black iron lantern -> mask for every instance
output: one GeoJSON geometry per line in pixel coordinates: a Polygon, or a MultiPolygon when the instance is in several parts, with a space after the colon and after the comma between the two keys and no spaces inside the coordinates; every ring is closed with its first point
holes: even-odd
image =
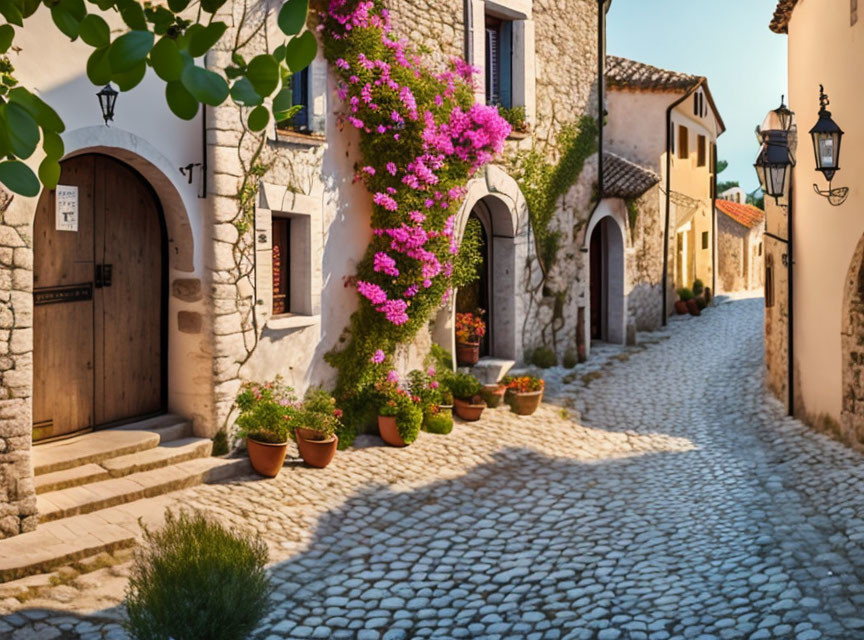
{"type": "Polygon", "coordinates": [[[118,92],[108,83],[96,94],[99,100],[100,107],[104,121],[107,127],[109,121],[113,121],[114,109],[118,94],[118,92]]]}
{"type": "Polygon", "coordinates": [[[833,179],[835,172],[839,170],[839,158],[841,141],[844,133],[833,120],[830,113],[826,108],[830,103],[822,85],[820,85],[820,103],[819,120],[810,132],[813,140],[817,170],[822,172],[830,183],[833,179]]]}
{"type": "Polygon", "coordinates": [[[779,131],[790,135],[795,127],[795,114],[785,104],[785,96],[781,96],[781,105],[777,108],[768,112],[761,126],[757,128],[757,137],[761,144],[765,142],[767,133],[773,131],[779,131]]]}
{"type": "Polygon", "coordinates": [[[788,147],[788,133],[781,130],[763,131],[764,143],[754,165],[758,176],[761,188],[766,195],[773,197],[778,204],[781,199],[788,200],[790,188],[792,171],[795,161],[788,147]]]}

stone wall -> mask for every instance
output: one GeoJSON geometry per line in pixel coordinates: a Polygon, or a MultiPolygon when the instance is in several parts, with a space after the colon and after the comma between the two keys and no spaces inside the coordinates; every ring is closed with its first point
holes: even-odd
{"type": "MultiPolygon", "coordinates": [[[[787,247],[786,243],[768,236],[764,236],[764,257],[766,269],[770,267],[771,275],[769,284],[766,270],[765,346],[766,382],[769,389],[788,409],[788,271],[784,263],[787,247]]],[[[766,197],[766,222],[772,234],[781,238],[786,238],[786,212],[773,203],[772,199],[766,197]]]]}
{"type": "Polygon", "coordinates": [[[844,294],[841,335],[842,347],[842,406],[840,436],[848,444],[861,446],[864,442],[864,237],[861,238],[851,262],[844,289],[844,294]]]}
{"type": "Polygon", "coordinates": [[[634,203],[636,212],[635,220],[628,220],[630,233],[629,244],[630,249],[627,254],[627,269],[630,291],[628,299],[628,313],[632,324],[637,331],[651,331],[657,329],[662,323],[662,287],[664,218],[660,209],[660,189],[659,185],[652,188],[634,203]]]}
{"type": "Polygon", "coordinates": [[[745,261],[748,257],[750,230],[718,211],[717,218],[717,227],[718,231],[717,248],[718,253],[717,258],[718,273],[717,282],[718,290],[722,292],[733,292],[747,289],[747,278],[745,278],[744,267],[745,261]]]}
{"type": "Polygon", "coordinates": [[[32,289],[33,285],[32,216],[35,200],[17,196],[13,197],[5,191],[0,191],[0,327],[0,375],[2,379],[2,397],[0,401],[0,538],[34,530],[38,520],[30,450],[32,445],[32,374],[33,322],[32,289]]]}

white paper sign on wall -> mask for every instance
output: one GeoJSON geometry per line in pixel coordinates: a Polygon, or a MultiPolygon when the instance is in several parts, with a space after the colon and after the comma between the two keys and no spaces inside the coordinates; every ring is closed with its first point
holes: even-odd
{"type": "Polygon", "coordinates": [[[73,186],[57,185],[55,192],[56,230],[78,232],[78,186],[73,186]]]}

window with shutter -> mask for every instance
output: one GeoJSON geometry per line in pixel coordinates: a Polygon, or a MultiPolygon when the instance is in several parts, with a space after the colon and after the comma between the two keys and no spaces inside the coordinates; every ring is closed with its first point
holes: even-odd
{"type": "Polygon", "coordinates": [[[486,62],[485,69],[486,91],[486,100],[487,104],[500,106],[508,108],[512,106],[512,78],[513,22],[486,16],[485,43],[486,62]]]}
{"type": "Polygon", "coordinates": [[[681,159],[689,159],[689,131],[687,127],[679,124],[678,133],[678,157],[681,159]]]}
{"type": "Polygon", "coordinates": [[[702,167],[706,166],[707,162],[707,140],[705,136],[699,135],[697,138],[697,166],[702,167]]]}
{"type": "Polygon", "coordinates": [[[281,129],[287,129],[302,132],[308,132],[310,128],[309,123],[309,67],[291,76],[292,105],[302,107],[290,120],[279,123],[278,127],[281,129]]]}

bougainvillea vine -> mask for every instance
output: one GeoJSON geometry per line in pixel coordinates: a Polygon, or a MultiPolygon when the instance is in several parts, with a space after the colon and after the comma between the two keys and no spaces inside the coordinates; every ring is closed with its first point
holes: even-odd
{"type": "Polygon", "coordinates": [[[454,270],[458,271],[460,256],[454,220],[469,178],[501,152],[511,127],[495,107],[475,104],[472,82],[473,67],[455,58],[444,71],[435,71],[391,26],[388,11],[374,0],[322,0],[318,9],[325,54],[339,76],[338,95],[345,105],[339,125],[359,131],[362,160],[357,165],[355,179],[363,182],[372,197],[372,239],[354,281],[361,302],[340,349],[329,354],[328,361],[339,370],[336,393],[342,403],[362,407],[364,394],[372,388],[381,354],[391,355],[397,346],[411,341],[449,294],[454,270]]]}

